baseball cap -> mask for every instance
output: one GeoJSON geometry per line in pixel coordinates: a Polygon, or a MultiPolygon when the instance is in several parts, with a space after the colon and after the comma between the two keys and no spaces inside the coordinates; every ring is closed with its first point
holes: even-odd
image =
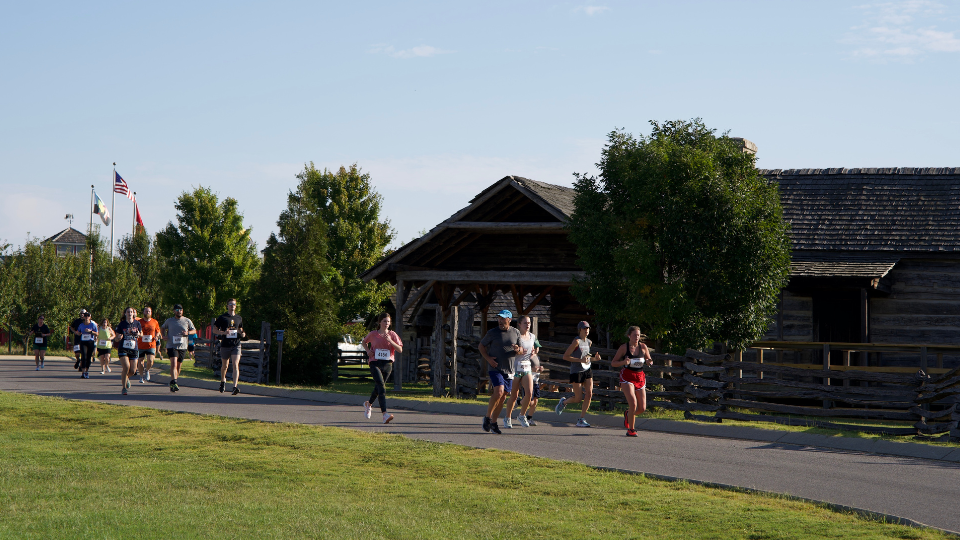
{"type": "Polygon", "coordinates": [[[498,314],[498,317],[503,318],[512,318],[513,316],[511,311],[506,309],[503,309],[505,310],[501,310],[498,314]]]}
{"type": "Polygon", "coordinates": [[[589,329],[590,327],[589,323],[586,321],[580,321],[577,326],[579,331],[579,329],[589,329]]]}
{"type": "Polygon", "coordinates": [[[178,304],[176,304],[173,306],[173,310],[183,310],[183,309],[182,305],[178,304]]]}

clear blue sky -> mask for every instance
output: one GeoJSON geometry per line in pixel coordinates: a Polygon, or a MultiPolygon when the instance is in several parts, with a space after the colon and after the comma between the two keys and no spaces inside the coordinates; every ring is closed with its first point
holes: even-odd
{"type": "MultiPolygon", "coordinates": [[[[138,195],[142,215],[151,234],[175,218],[174,201],[180,193],[200,184],[237,199],[259,247],[263,246],[305,162],[332,168],[356,163],[370,173],[401,243],[449,216],[483,188],[509,173],[569,186],[573,172],[593,172],[607,133],[617,127],[645,135],[649,120],[702,118],[709,126],[756,142],[761,168],[913,166],[960,166],[960,4],[916,0],[875,3],[832,1],[709,1],[653,2],[166,2],[162,3],[26,2],[5,4],[0,17],[0,238],[19,246],[28,235],[45,237],[65,227],[63,214],[74,213],[78,230],[86,227],[90,184],[109,202],[112,161],[138,195]]],[[[118,232],[129,232],[132,204],[117,199],[118,232]]]]}

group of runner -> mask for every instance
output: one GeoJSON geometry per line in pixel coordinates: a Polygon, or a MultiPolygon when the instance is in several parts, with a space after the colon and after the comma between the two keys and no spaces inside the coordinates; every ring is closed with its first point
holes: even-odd
{"type": "MultiPolygon", "coordinates": [[[[536,335],[530,332],[531,320],[526,316],[521,317],[516,327],[510,325],[514,316],[509,309],[498,312],[498,326],[488,331],[481,340],[478,348],[483,359],[487,364],[491,394],[482,427],[485,432],[502,433],[498,423],[501,412],[504,412],[504,428],[513,428],[513,409],[520,408],[517,418],[520,427],[535,426],[534,414],[540,396],[539,381],[543,368],[539,360],[540,344],[536,335]]],[[[619,347],[610,363],[613,368],[621,368],[619,383],[628,405],[624,415],[624,425],[628,437],[637,437],[635,426],[636,416],[646,411],[646,383],[643,368],[653,364],[648,347],[641,341],[645,337],[637,326],[630,326],[626,335],[628,341],[619,347]]],[[[396,353],[402,352],[402,340],[390,327],[391,319],[389,314],[383,312],[378,318],[378,328],[365,336],[361,343],[368,353],[370,369],[375,385],[369,400],[364,403],[364,416],[371,419],[374,402],[378,403],[383,415],[383,423],[389,423],[395,417],[386,410],[385,381],[391,372],[396,353]]],[[[581,412],[576,427],[591,427],[586,419],[593,393],[592,363],[601,359],[588,336],[591,328],[588,322],[582,320],[578,325],[578,335],[564,352],[563,360],[570,363],[570,383],[574,394],[560,399],[554,411],[559,415],[567,405],[581,404],[581,412]]]]}
{"type": "MultiPolygon", "coordinates": [[[[110,366],[112,349],[116,348],[121,368],[121,393],[126,396],[131,386],[131,379],[139,373],[140,384],[150,380],[150,371],[156,358],[160,357],[161,343],[165,343],[171,367],[170,392],[176,392],[180,390],[177,382],[185,357],[193,355],[197,330],[192,320],[184,316],[182,304],[173,306],[174,315],[161,324],[153,318],[152,307],[143,307],[143,317],[138,317],[136,308],[128,307],[124,310],[123,319],[114,327],[109,319],[104,318],[99,324],[93,321],[91,312],[81,308],[78,318],[70,323],[69,332],[73,337],[73,349],[76,360],[74,367],[83,379],[89,379],[89,371],[95,351],[101,365],[101,374],[113,372],[110,366]]],[[[245,336],[242,317],[236,313],[237,299],[227,301],[226,311],[214,323],[211,333],[220,339],[220,354],[222,361],[220,391],[224,393],[228,368],[233,367],[233,395],[239,394],[239,376],[240,342],[245,336]]],[[[51,332],[42,313],[29,333],[35,355],[36,370],[44,369],[45,357],[51,332]]]]}

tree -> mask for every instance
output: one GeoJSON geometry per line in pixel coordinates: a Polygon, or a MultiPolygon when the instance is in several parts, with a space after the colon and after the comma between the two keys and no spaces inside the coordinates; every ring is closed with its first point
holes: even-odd
{"type": "Polygon", "coordinates": [[[288,194],[288,208],[281,213],[277,223],[279,231],[269,237],[264,253],[263,270],[256,290],[255,315],[271,322],[274,328],[285,330],[283,371],[284,380],[325,384],[329,381],[335,356],[339,327],[336,315],[336,303],[331,293],[331,280],[334,274],[327,256],[328,248],[326,236],[327,226],[321,219],[313,198],[303,196],[303,180],[299,189],[288,194]]]}
{"type": "Polygon", "coordinates": [[[574,286],[574,292],[585,305],[594,310],[599,321],[623,329],[635,323],[668,350],[681,351],[688,347],[703,348],[718,340],[740,348],[763,335],[775,310],[780,289],[787,284],[790,256],[788,225],[783,219],[777,187],[758,175],[753,154],[744,151],[739,140],[718,136],[698,119],[691,121],[652,122],[652,135],[636,139],[620,130],[612,132],[602,153],[599,178],[576,174],[575,210],[568,227],[586,277],[574,286]]]}
{"type": "MultiPolygon", "coordinates": [[[[146,297],[144,290],[133,265],[121,258],[112,259],[98,233],[88,236],[87,245],[87,252],[92,254],[92,271],[90,275],[90,299],[87,306],[98,324],[104,318],[109,318],[115,325],[119,322],[126,307],[133,307],[139,310],[146,297]]],[[[87,254],[84,260],[90,260],[87,254]]]]}
{"type": "Polygon", "coordinates": [[[237,200],[228,197],[221,202],[210,189],[200,186],[191,193],[183,192],[175,205],[177,212],[177,225],[172,222],[156,235],[155,249],[164,261],[158,272],[165,302],[169,304],[181,303],[184,307],[186,315],[197,321],[208,321],[232,297],[246,299],[259,274],[260,263],[255,244],[250,240],[249,229],[244,227],[242,214],[238,213],[237,200]]]}
{"type": "Polygon", "coordinates": [[[363,318],[380,309],[380,304],[393,292],[390,284],[366,283],[358,276],[384,255],[384,250],[394,236],[388,220],[379,221],[382,198],[371,186],[369,174],[362,173],[355,163],[348,168],[342,167],[335,173],[325,169],[321,173],[311,162],[297,177],[300,181],[299,192],[303,198],[311,202],[311,207],[326,229],[326,258],[330,264],[330,280],[331,292],[338,302],[337,318],[343,324],[359,317],[363,318]]]}
{"type": "Polygon", "coordinates": [[[137,277],[143,296],[143,305],[149,305],[153,307],[155,312],[172,313],[169,309],[170,305],[162,303],[162,292],[160,280],[162,261],[156,248],[156,241],[151,239],[142,227],[137,227],[136,233],[132,235],[126,235],[121,239],[119,247],[119,258],[130,265],[137,277]]]}

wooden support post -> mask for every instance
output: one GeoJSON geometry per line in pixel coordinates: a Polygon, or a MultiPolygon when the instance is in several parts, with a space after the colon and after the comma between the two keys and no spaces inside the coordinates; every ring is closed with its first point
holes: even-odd
{"type": "MultiPolygon", "coordinates": [[[[761,348],[757,348],[757,363],[762,364],[763,364],[763,349],[761,348]]],[[[758,378],[762,380],[763,378],[764,380],[764,374],[761,370],[758,374],[758,378]]]]}
{"type": "MultiPolygon", "coordinates": [[[[539,339],[538,322],[538,317],[534,316],[535,317],[531,317],[531,323],[530,332],[534,333],[539,339]]],[[[942,362],[942,353],[940,356],[942,362]]]]}
{"type": "Polygon", "coordinates": [[[943,369],[943,355],[945,355],[941,352],[937,354],[937,366],[935,366],[939,369],[943,369]]]}
{"type": "MultiPolygon", "coordinates": [[[[830,368],[830,347],[829,343],[824,343],[823,348],[823,370],[827,372],[830,368]]],[[[823,400],[823,408],[828,409],[833,407],[830,400],[823,400]]],[[[823,385],[830,385],[830,381],[829,377],[825,377],[821,380],[823,385]]]]}
{"type": "MultiPolygon", "coordinates": [[[[843,359],[843,363],[845,367],[851,367],[851,351],[847,350],[842,351],[843,359]]],[[[848,379],[843,379],[843,386],[850,386],[850,380],[848,379]]]]}
{"type": "Polygon", "coordinates": [[[443,341],[443,312],[439,306],[435,309],[435,319],[433,333],[433,343],[431,349],[431,380],[433,388],[433,397],[442,397],[443,385],[442,374],[445,355],[445,345],[443,341]]]}
{"type": "MultiPolygon", "coordinates": [[[[403,279],[397,279],[396,288],[396,312],[393,320],[396,331],[400,339],[400,343],[403,344],[405,322],[403,309],[405,298],[405,291],[403,279]]],[[[403,367],[404,364],[403,360],[404,356],[402,352],[398,355],[395,355],[395,363],[393,371],[394,385],[394,391],[402,391],[403,367]]]]}
{"type": "MultiPolygon", "coordinates": [[[[738,362],[743,362],[743,350],[737,350],[735,354],[735,360],[738,362]]],[[[737,375],[738,381],[742,381],[743,375],[743,370],[737,370],[737,375]]],[[[741,390],[741,382],[737,382],[735,385],[736,390],[741,390]]],[[[737,399],[740,399],[740,393],[737,394],[737,399]]]]}
{"type": "Polygon", "coordinates": [[[262,321],[261,326],[258,364],[257,383],[259,384],[263,383],[263,367],[265,360],[265,353],[266,349],[265,342],[269,337],[270,326],[267,321],[262,321]]]}
{"type": "Polygon", "coordinates": [[[457,350],[460,319],[459,314],[461,307],[454,307],[451,312],[451,324],[452,350],[451,359],[450,382],[451,393],[455,398],[459,398],[458,379],[457,381],[458,369],[458,355],[457,350]]]}

